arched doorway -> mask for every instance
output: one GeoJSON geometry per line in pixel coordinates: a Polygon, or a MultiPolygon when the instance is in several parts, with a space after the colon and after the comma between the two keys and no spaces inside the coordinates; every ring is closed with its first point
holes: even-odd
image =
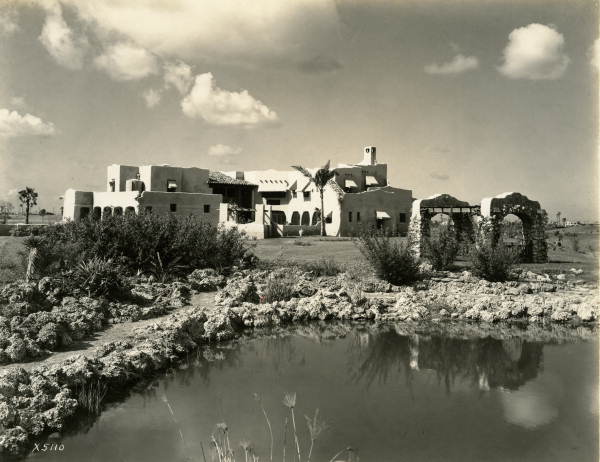
{"type": "Polygon", "coordinates": [[[130,216],[135,215],[135,208],[131,206],[127,206],[125,210],[125,214],[126,216],[130,216]]]}
{"type": "Polygon", "coordinates": [[[303,226],[309,226],[310,224],[310,216],[309,212],[306,211],[302,213],[301,224],[303,226]]]}
{"type": "Polygon", "coordinates": [[[108,206],[105,206],[102,213],[102,218],[105,219],[103,218],[111,217],[112,215],[112,208],[108,206]]]}
{"type": "Polygon", "coordinates": [[[123,211],[122,207],[115,207],[114,210],[114,216],[121,216],[123,215],[123,211]]]}
{"type": "Polygon", "coordinates": [[[502,218],[499,233],[499,241],[503,243],[507,247],[513,249],[520,254],[524,253],[525,247],[525,239],[523,221],[517,216],[513,214],[508,214],[502,218]]]}
{"type": "Polygon", "coordinates": [[[300,216],[299,212],[296,211],[292,213],[290,225],[300,225],[300,216]]]}

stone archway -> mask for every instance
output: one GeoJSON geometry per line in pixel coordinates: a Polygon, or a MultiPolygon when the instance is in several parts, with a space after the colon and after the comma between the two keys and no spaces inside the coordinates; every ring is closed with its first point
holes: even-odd
{"type": "Polygon", "coordinates": [[[522,221],[524,246],[521,255],[521,261],[528,263],[542,263],[548,261],[545,228],[547,217],[539,202],[531,200],[518,192],[500,194],[491,198],[484,198],[481,203],[481,221],[479,229],[482,237],[496,244],[500,238],[503,218],[512,213],[522,221]]]}
{"type": "Polygon", "coordinates": [[[293,225],[300,225],[300,216],[299,212],[295,211],[292,214],[290,224],[293,225]]]}
{"type": "Polygon", "coordinates": [[[460,242],[466,240],[472,242],[474,238],[473,216],[479,214],[479,206],[471,206],[468,202],[460,200],[448,194],[438,194],[425,199],[417,200],[413,201],[411,218],[410,222],[408,235],[409,244],[415,255],[419,258],[423,251],[425,239],[430,236],[430,232],[431,218],[440,213],[447,215],[452,222],[457,241],[460,242]]]}
{"type": "Polygon", "coordinates": [[[301,220],[301,225],[304,226],[309,226],[310,224],[310,216],[309,212],[306,211],[302,213],[301,220]]]}

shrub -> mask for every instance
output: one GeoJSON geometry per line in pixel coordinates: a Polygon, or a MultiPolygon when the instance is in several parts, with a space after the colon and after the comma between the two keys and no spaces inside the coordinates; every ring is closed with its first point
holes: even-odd
{"type": "Polygon", "coordinates": [[[435,270],[446,270],[452,265],[459,251],[459,245],[457,241],[453,227],[446,225],[442,225],[438,227],[436,235],[429,237],[424,240],[424,255],[431,264],[435,270]]]}
{"type": "Polygon", "coordinates": [[[291,299],[294,294],[294,281],[289,278],[269,278],[260,301],[271,303],[277,301],[287,301],[291,299]]]}
{"type": "Polygon", "coordinates": [[[343,271],[342,270],[333,258],[322,258],[314,261],[307,262],[297,263],[300,268],[304,271],[311,272],[316,276],[335,276],[343,271]]]}
{"type": "Polygon", "coordinates": [[[197,268],[214,268],[220,271],[231,266],[252,261],[247,254],[247,247],[244,235],[235,229],[222,229],[201,221],[198,217],[167,215],[144,214],[109,217],[101,221],[89,219],[51,226],[44,229],[39,246],[48,260],[52,262],[52,267],[47,267],[48,272],[57,269],[65,269],[84,261],[96,258],[111,259],[133,274],[139,270],[145,273],[156,271],[157,266],[176,275],[188,272],[197,268]],[[160,255],[160,264],[157,256],[160,255]]]}
{"type": "Polygon", "coordinates": [[[357,242],[360,250],[372,267],[378,277],[390,283],[398,285],[409,283],[418,278],[418,260],[410,250],[408,246],[395,238],[382,234],[370,234],[364,233],[359,237],[357,242]]]}
{"type": "Polygon", "coordinates": [[[110,298],[117,298],[125,292],[126,283],[123,276],[123,272],[119,265],[115,264],[112,259],[102,259],[94,256],[92,259],[81,262],[66,277],[67,284],[69,285],[72,293],[76,293],[81,290],[89,297],[107,296],[110,298]]]}
{"type": "Polygon", "coordinates": [[[488,241],[483,242],[480,240],[472,245],[469,257],[474,274],[487,280],[500,282],[508,279],[512,268],[519,258],[519,252],[506,246],[501,241],[494,245],[492,242],[488,241]]]}

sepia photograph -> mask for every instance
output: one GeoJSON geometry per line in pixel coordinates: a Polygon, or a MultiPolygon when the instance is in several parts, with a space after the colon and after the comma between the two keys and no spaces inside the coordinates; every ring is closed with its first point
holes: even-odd
{"type": "Polygon", "coordinates": [[[600,1],[591,0],[0,0],[0,462],[599,462],[600,170],[600,1]]]}

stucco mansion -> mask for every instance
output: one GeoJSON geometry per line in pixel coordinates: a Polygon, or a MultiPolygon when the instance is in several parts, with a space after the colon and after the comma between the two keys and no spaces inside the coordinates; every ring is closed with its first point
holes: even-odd
{"type": "MultiPolygon", "coordinates": [[[[95,192],[70,189],[65,192],[63,219],[78,220],[90,216],[97,220],[110,215],[147,213],[195,215],[215,225],[237,226],[257,238],[293,235],[318,233],[321,217],[319,192],[311,181],[296,170],[269,170],[216,172],[194,167],[185,168],[166,165],[130,166],[113,164],[107,167],[106,191],[95,192]]],[[[411,190],[401,189],[388,185],[386,164],[377,163],[375,146],[364,147],[364,156],[361,162],[354,164],[341,164],[334,168],[336,174],[324,190],[325,219],[327,234],[331,236],[350,236],[365,228],[374,227],[395,233],[405,234],[408,230],[413,199],[411,190]]]]}

